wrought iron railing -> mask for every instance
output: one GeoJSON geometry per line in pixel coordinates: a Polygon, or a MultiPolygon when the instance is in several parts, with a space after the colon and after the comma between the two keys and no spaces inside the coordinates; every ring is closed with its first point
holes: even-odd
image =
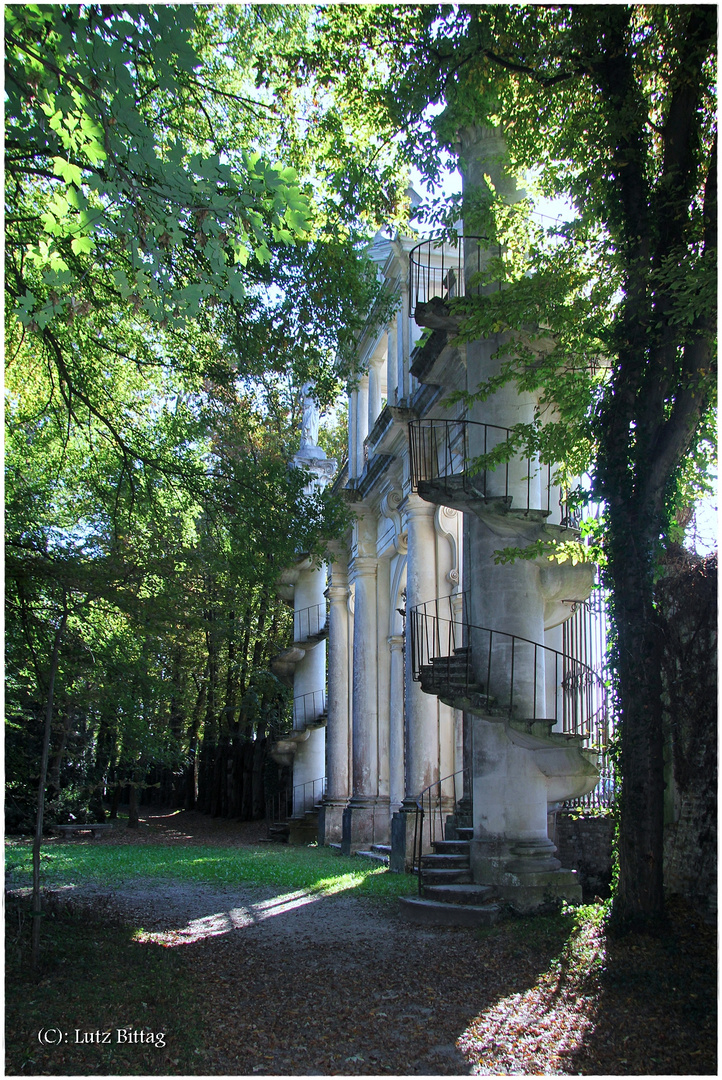
{"type": "Polygon", "coordinates": [[[328,614],[328,601],[294,611],[294,629],[293,640],[300,643],[322,637],[327,632],[328,614]]]}
{"type": "Polygon", "coordinates": [[[509,452],[513,431],[508,428],[465,420],[425,419],[409,422],[409,447],[412,491],[418,492],[420,484],[432,482],[439,484],[449,497],[458,496],[460,492],[473,496],[514,498],[517,508],[550,512],[554,502],[558,500],[561,524],[577,525],[576,517],[568,504],[566,491],[559,485],[552,483],[552,465],[540,463],[538,459],[509,452]],[[496,464],[479,464],[486,456],[495,454],[499,457],[496,464]],[[535,482],[539,476],[539,490],[535,482]]]}
{"type": "Polygon", "coordinates": [[[431,850],[438,836],[443,840],[444,834],[443,816],[446,811],[442,786],[453,779],[456,788],[456,779],[461,778],[462,782],[470,777],[470,770],[465,768],[436,781],[423,790],[416,799],[414,831],[412,855],[412,870],[417,873],[419,894],[422,890],[421,858],[424,852],[424,841],[427,841],[427,850],[431,850]],[[426,836],[423,834],[426,826],[426,836]]]}
{"type": "MultiPolygon", "coordinates": [[[[577,657],[595,669],[600,669],[605,663],[607,651],[605,606],[606,600],[602,590],[595,590],[587,601],[576,603],[573,615],[563,623],[563,653],[577,657]]],[[[593,791],[565,803],[565,806],[586,809],[601,809],[613,806],[616,789],[616,773],[611,751],[614,723],[612,707],[596,715],[594,728],[589,734],[588,745],[597,751],[600,776],[599,782],[593,791]]]]}
{"type": "Polygon", "coordinates": [[[501,715],[526,721],[546,720],[565,732],[577,735],[588,745],[597,731],[607,723],[608,696],[606,686],[599,674],[582,661],[534,641],[507,633],[473,625],[467,620],[466,607],[458,615],[452,607],[453,597],[445,597],[416,606],[409,613],[413,677],[415,681],[457,689],[460,696],[476,695],[477,707],[488,709],[491,715],[501,715]]]}
{"type": "MultiPolygon", "coordinates": [[[[410,251],[409,302],[409,316],[413,317],[417,306],[437,297],[445,302],[468,294],[466,282],[471,276],[470,270],[475,274],[482,270],[482,254],[487,253],[487,238],[478,236],[458,237],[448,236],[427,239],[417,245],[410,251]],[[465,265],[465,240],[474,242],[474,261],[471,268],[465,265]]],[[[481,286],[474,286],[473,292],[481,292],[481,286]]]]}
{"type": "Polygon", "coordinates": [[[266,822],[269,833],[271,824],[287,822],[291,817],[302,817],[307,811],[312,810],[325,794],[326,786],[326,777],[324,777],[301,784],[285,788],[266,799],[266,822]]]}
{"type": "Polygon", "coordinates": [[[310,724],[318,721],[326,709],[326,690],[317,690],[293,698],[293,729],[297,731],[305,729],[310,724]]]}
{"type": "Polygon", "coordinates": [[[326,777],[324,777],[293,786],[293,817],[300,817],[307,812],[313,809],[322,799],[326,789],[326,777]]]}

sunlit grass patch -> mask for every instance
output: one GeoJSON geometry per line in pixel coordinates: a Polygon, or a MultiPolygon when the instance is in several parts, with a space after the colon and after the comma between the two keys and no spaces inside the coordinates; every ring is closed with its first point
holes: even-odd
{"type": "MultiPolygon", "coordinates": [[[[126,845],[120,846],[76,842],[62,843],[53,841],[42,853],[41,864],[43,883],[49,885],[100,883],[114,884],[144,879],[226,885],[239,884],[260,886],[301,888],[328,894],[354,889],[361,895],[392,898],[407,894],[414,887],[407,875],[391,874],[383,868],[359,859],[341,856],[325,848],[288,846],[231,848],[207,846],[126,845]]],[[[20,886],[29,884],[31,876],[31,845],[9,841],[6,848],[7,864],[12,871],[12,882],[20,886]]]]}

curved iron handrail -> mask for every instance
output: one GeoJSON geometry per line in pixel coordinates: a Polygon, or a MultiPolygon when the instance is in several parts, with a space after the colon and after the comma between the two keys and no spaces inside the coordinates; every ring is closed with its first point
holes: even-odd
{"type": "Polygon", "coordinates": [[[318,779],[289,787],[285,787],[273,795],[266,798],[266,826],[270,836],[270,825],[275,821],[280,822],[285,821],[294,816],[300,816],[315,805],[318,800],[316,793],[320,788],[320,799],[325,794],[327,778],[323,777],[318,779]],[[311,794],[310,805],[307,796],[307,790],[310,786],[311,794]],[[299,802],[302,807],[301,815],[296,812],[299,802]],[[303,799],[298,796],[299,791],[303,791],[303,799]]]}
{"type": "Polygon", "coordinates": [[[322,637],[327,630],[329,605],[327,601],[294,611],[293,641],[300,644],[307,641],[322,637]]]}
{"type": "Polygon", "coordinates": [[[326,690],[322,689],[293,697],[293,731],[303,730],[309,723],[313,723],[319,719],[326,710],[327,703],[326,690]]]}
{"type": "Polygon", "coordinates": [[[425,239],[413,247],[409,253],[409,316],[413,318],[418,303],[427,303],[433,296],[445,301],[467,295],[466,285],[464,240],[477,242],[477,264],[473,273],[481,272],[481,242],[488,243],[487,236],[458,236],[455,244],[452,236],[444,235],[425,239]]]}
{"type": "Polygon", "coordinates": [[[471,689],[486,700],[486,706],[511,717],[515,710],[515,690],[519,698],[518,652],[525,651],[523,667],[527,676],[531,661],[533,690],[531,700],[523,700],[524,720],[562,721],[564,732],[587,739],[606,714],[608,706],[607,688],[601,676],[587,664],[550,647],[519,636],[471,624],[463,614],[460,618],[451,610],[452,597],[444,597],[418,605],[409,612],[413,681],[422,681],[422,668],[441,681],[471,689]],[[547,686],[555,692],[552,714],[548,715],[546,692],[547,686]],[[537,694],[542,659],[544,663],[544,694],[537,694]],[[494,644],[502,641],[507,647],[501,660],[494,651],[494,644]],[[438,611],[443,604],[448,606],[451,617],[447,618],[438,611]],[[485,683],[478,683],[479,671],[485,674],[485,683]],[[499,692],[508,686],[508,699],[499,692]],[[554,674],[552,683],[548,683],[552,664],[554,674]],[[480,646],[487,663],[480,662],[480,646]],[[559,690],[562,695],[560,715],[559,690]],[[477,652],[472,659],[472,646],[477,652]]]}
{"type": "Polygon", "coordinates": [[[422,888],[421,859],[423,852],[423,825],[425,816],[424,797],[428,798],[430,827],[429,834],[430,843],[433,845],[436,837],[435,820],[432,803],[432,791],[438,787],[438,805],[441,806],[441,786],[444,782],[459,776],[470,776],[470,767],[466,767],[435,781],[421,792],[415,801],[416,807],[415,812],[414,835],[412,853],[412,869],[416,870],[418,878],[418,890],[420,895],[422,888]]]}
{"type": "Polygon", "coordinates": [[[513,462],[517,475],[515,488],[526,486],[526,504],[522,499],[521,508],[551,512],[552,490],[557,491],[561,523],[571,525],[579,524],[568,503],[568,492],[560,485],[552,484],[552,466],[531,457],[515,454],[505,457],[498,449],[510,444],[513,433],[511,428],[462,419],[425,419],[408,422],[411,488],[416,493],[420,482],[446,481],[447,494],[459,494],[459,487],[465,494],[486,497],[489,492],[489,476],[493,473],[499,489],[493,492],[494,496],[510,497],[510,466],[513,462]],[[532,507],[532,483],[538,472],[540,476],[542,495],[539,506],[532,507]],[[475,467],[477,462],[498,451],[498,464],[475,467]],[[480,451],[473,455],[469,447],[472,439],[480,451]],[[503,468],[503,483],[500,478],[503,468]]]}

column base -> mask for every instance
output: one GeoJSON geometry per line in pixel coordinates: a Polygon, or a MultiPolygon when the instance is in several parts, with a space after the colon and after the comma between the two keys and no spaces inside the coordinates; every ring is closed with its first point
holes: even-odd
{"type": "Polygon", "coordinates": [[[562,868],[559,860],[554,857],[555,846],[547,839],[523,841],[500,838],[486,838],[471,841],[472,876],[475,883],[491,885],[500,899],[507,902],[515,911],[524,914],[558,911],[563,901],[580,904],[582,898],[581,884],[576,871],[562,868]]]}
{"type": "Polygon", "coordinates": [[[342,854],[349,855],[376,844],[388,844],[390,835],[389,810],[389,799],[374,798],[364,799],[356,797],[343,809],[341,847],[342,854]]]}
{"type": "Polygon", "coordinates": [[[318,831],[318,842],[319,846],[342,843],[342,830],[343,812],[348,803],[348,799],[336,800],[331,798],[328,802],[324,801],[319,810],[318,831]]]}
{"type": "Polygon", "coordinates": [[[393,814],[391,821],[391,850],[389,864],[389,871],[400,873],[413,871],[413,851],[415,820],[415,813],[409,808],[405,808],[393,814]]]}

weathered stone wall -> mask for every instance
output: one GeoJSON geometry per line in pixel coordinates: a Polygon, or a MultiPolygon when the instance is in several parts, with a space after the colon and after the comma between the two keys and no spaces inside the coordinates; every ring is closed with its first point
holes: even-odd
{"type": "Polygon", "coordinates": [[[614,822],[611,814],[603,816],[577,816],[577,812],[559,812],[556,816],[555,836],[554,841],[557,846],[557,856],[564,867],[578,871],[585,902],[597,896],[606,899],[610,895],[612,871],[612,843],[614,831],[614,822]]]}

